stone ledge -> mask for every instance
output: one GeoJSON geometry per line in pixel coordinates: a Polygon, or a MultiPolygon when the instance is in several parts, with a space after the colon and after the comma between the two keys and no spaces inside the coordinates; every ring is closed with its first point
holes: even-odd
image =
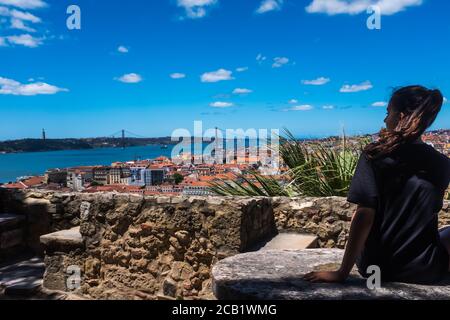
{"type": "Polygon", "coordinates": [[[41,236],[40,239],[41,244],[45,246],[46,249],[53,249],[76,248],[82,248],[84,244],[83,243],[83,239],[79,227],[77,227],[72,229],[60,231],[45,235],[41,236]]]}
{"type": "Polygon", "coordinates": [[[25,216],[21,215],[14,214],[8,213],[0,213],[0,261],[6,258],[6,257],[14,255],[14,251],[20,251],[23,249],[24,241],[24,226],[25,216]]]}
{"type": "Polygon", "coordinates": [[[3,230],[9,230],[18,226],[21,222],[25,220],[25,216],[21,215],[6,213],[0,213],[0,231],[3,230]]]}
{"type": "Polygon", "coordinates": [[[280,233],[266,244],[261,250],[298,250],[307,249],[318,248],[318,237],[314,235],[307,234],[291,233],[280,233]]]}
{"type": "Polygon", "coordinates": [[[302,280],[302,276],[310,271],[325,270],[335,270],[342,260],[343,250],[335,249],[312,249],[295,251],[291,250],[272,250],[241,254],[220,261],[212,268],[213,288],[215,296],[222,300],[364,300],[433,300],[437,299],[450,300],[450,277],[438,285],[431,286],[397,283],[384,283],[380,289],[374,290],[367,289],[366,280],[353,271],[346,284],[313,284],[302,280]]]}

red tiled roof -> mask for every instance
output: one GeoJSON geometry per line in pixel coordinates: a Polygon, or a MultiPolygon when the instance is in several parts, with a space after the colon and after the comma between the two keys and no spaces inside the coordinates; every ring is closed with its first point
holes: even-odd
{"type": "Polygon", "coordinates": [[[41,185],[44,181],[44,177],[42,176],[35,176],[28,179],[23,180],[18,182],[4,185],[5,188],[14,189],[26,189],[37,186],[41,185]]]}

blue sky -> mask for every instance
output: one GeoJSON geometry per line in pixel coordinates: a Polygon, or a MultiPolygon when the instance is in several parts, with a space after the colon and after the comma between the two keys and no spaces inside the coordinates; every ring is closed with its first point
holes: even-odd
{"type": "MultiPolygon", "coordinates": [[[[224,128],[288,128],[299,136],[322,136],[338,134],[343,126],[351,134],[376,132],[380,129],[386,112],[382,102],[387,102],[393,87],[417,83],[441,89],[445,95],[450,96],[450,22],[450,2],[440,0],[204,0],[100,1],[78,0],[0,0],[0,139],[39,137],[42,128],[46,128],[49,137],[88,137],[109,135],[123,128],[143,136],[164,136],[179,128],[193,129],[193,121],[202,120],[205,128],[217,126],[224,128]],[[381,7],[381,30],[368,30],[366,9],[371,3],[381,7]],[[81,30],[67,30],[67,6],[75,4],[81,8],[81,30]]],[[[445,104],[434,128],[450,128],[450,104],[445,104]]]]}

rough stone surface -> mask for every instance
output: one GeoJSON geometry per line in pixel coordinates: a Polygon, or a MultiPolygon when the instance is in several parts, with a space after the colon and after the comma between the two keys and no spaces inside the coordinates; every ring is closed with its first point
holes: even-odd
{"type": "MultiPolygon", "coordinates": [[[[46,248],[44,287],[66,291],[67,271],[70,266],[80,266],[83,285],[78,292],[92,298],[113,299],[185,299],[212,298],[211,283],[211,265],[224,258],[255,249],[255,245],[260,245],[263,238],[273,236],[277,231],[313,234],[317,236],[319,247],[343,248],[346,243],[350,221],[356,206],[348,204],[344,198],[247,198],[225,197],[147,197],[136,195],[106,193],[96,194],[64,193],[40,190],[13,191],[0,189],[0,212],[14,212],[25,217],[24,243],[36,253],[42,254],[46,248]],[[62,248],[40,245],[39,238],[43,235],[72,228],[79,225],[85,246],[77,248],[62,248]]],[[[440,225],[450,224],[449,202],[446,202],[440,216],[440,225]]]]}
{"type": "Polygon", "coordinates": [[[83,239],[80,232],[80,227],[76,227],[71,229],[55,232],[50,234],[44,235],[40,237],[40,242],[47,248],[59,248],[63,247],[66,248],[79,248],[83,247],[83,239]]]}
{"type": "Polygon", "coordinates": [[[329,300],[400,299],[426,300],[439,299],[450,300],[450,277],[438,285],[431,286],[397,283],[382,283],[381,288],[373,290],[368,289],[366,281],[354,270],[346,284],[312,284],[301,279],[303,275],[312,271],[336,270],[342,260],[343,250],[337,249],[312,249],[310,250],[272,250],[241,254],[220,261],[212,268],[213,287],[214,293],[218,299],[229,300],[241,300],[245,299],[258,300],[329,300]]]}
{"type": "MultiPolygon", "coordinates": [[[[356,205],[348,203],[345,198],[339,197],[309,198],[305,197],[301,198],[296,198],[274,197],[272,201],[275,218],[278,230],[282,232],[290,231],[295,232],[313,234],[317,235],[319,239],[319,247],[324,248],[344,248],[348,238],[348,234],[352,217],[356,209],[356,205]]],[[[439,226],[450,225],[450,201],[444,201],[444,205],[439,216],[439,226]]]]}
{"type": "Polygon", "coordinates": [[[351,219],[357,207],[347,202],[345,198],[336,197],[318,198],[292,198],[278,197],[272,199],[273,207],[278,230],[312,234],[317,235],[320,248],[344,248],[347,240],[351,219]]]}
{"type": "Polygon", "coordinates": [[[27,255],[23,255],[11,260],[4,261],[0,266],[0,300],[78,300],[82,299],[82,297],[72,294],[68,294],[63,292],[50,290],[43,288],[42,283],[45,266],[41,258],[37,257],[31,257],[27,255]]]}
{"type": "MultiPolygon", "coordinates": [[[[226,257],[249,250],[259,243],[271,238],[277,233],[270,200],[265,198],[242,198],[186,197],[144,197],[140,196],[108,193],[96,194],[68,194],[48,193],[38,194],[32,195],[40,201],[46,199],[53,204],[58,204],[62,215],[80,217],[80,230],[83,246],[79,245],[81,240],[75,231],[58,232],[41,237],[45,253],[46,272],[44,278],[44,286],[49,289],[67,291],[68,267],[79,266],[83,285],[75,293],[81,293],[91,298],[102,299],[187,299],[212,298],[210,272],[211,264],[226,257]]],[[[22,198],[29,199],[30,195],[22,198]]]]}
{"type": "Polygon", "coordinates": [[[6,213],[0,213],[0,261],[5,259],[8,256],[23,247],[24,243],[24,223],[25,217],[21,215],[6,213]]]}
{"type": "Polygon", "coordinates": [[[275,235],[276,229],[269,199],[237,199],[194,197],[178,197],[174,198],[103,194],[90,203],[90,212],[82,220],[80,230],[86,242],[83,293],[94,298],[121,299],[154,299],[161,297],[192,299],[211,296],[210,285],[210,268],[213,263],[224,258],[247,250],[262,241],[275,235]]]}
{"type": "Polygon", "coordinates": [[[68,288],[67,285],[69,277],[74,276],[74,271],[79,272],[80,278],[83,267],[85,254],[84,242],[80,232],[80,227],[70,229],[56,232],[46,235],[40,237],[41,244],[44,246],[45,253],[45,257],[44,261],[46,266],[46,270],[43,279],[44,287],[51,290],[56,290],[66,292],[76,291],[76,289],[68,288]]]}
{"type": "Polygon", "coordinates": [[[42,190],[9,190],[0,188],[0,208],[4,212],[8,212],[22,216],[26,222],[26,226],[24,242],[27,247],[34,251],[35,254],[43,254],[43,249],[40,244],[39,239],[41,235],[72,228],[80,225],[80,216],[79,204],[74,199],[74,195],[69,193],[68,194],[42,190]]]}

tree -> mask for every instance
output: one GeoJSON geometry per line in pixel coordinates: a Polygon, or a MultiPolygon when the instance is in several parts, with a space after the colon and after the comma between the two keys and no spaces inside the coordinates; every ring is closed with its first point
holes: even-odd
{"type": "Polygon", "coordinates": [[[183,175],[179,174],[180,173],[175,173],[173,176],[174,181],[176,185],[180,184],[184,179],[183,175]]]}

